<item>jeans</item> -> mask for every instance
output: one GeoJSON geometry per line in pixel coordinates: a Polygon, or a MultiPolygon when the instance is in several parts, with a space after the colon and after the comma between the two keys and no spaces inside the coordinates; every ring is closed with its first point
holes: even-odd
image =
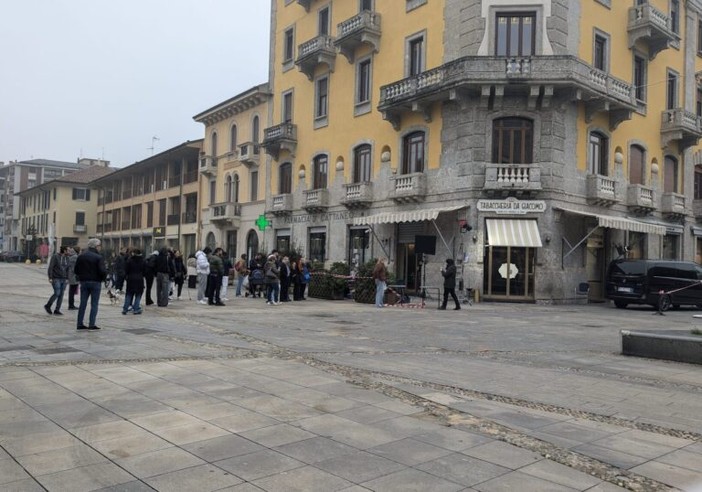
{"type": "Polygon", "coordinates": [[[56,302],[55,311],[60,311],[61,306],[67,281],[66,279],[54,279],[52,282],[54,292],[47,302],[47,306],[51,307],[55,300],[56,302]]]}
{"type": "Polygon", "coordinates": [[[169,288],[170,284],[169,273],[158,272],[156,280],[157,286],[156,290],[157,296],[157,306],[164,307],[168,306],[169,300],[169,288]]]}
{"type": "Polygon", "coordinates": [[[129,307],[131,306],[134,313],[137,314],[141,312],[141,308],[140,304],[142,296],[142,293],[133,293],[129,292],[125,295],[125,299],[123,307],[123,313],[127,312],[129,307]]]}
{"type": "Polygon", "coordinates": [[[75,296],[79,289],[79,285],[77,284],[71,284],[69,287],[68,298],[69,308],[74,308],[75,306],[75,296]]]}
{"type": "Polygon", "coordinates": [[[97,281],[80,282],[80,304],[77,319],[77,325],[82,327],[89,297],[92,305],[91,306],[89,317],[89,327],[95,326],[98,311],[100,294],[101,292],[101,282],[97,281]]]}
{"type": "Polygon", "coordinates": [[[200,301],[206,299],[206,290],[208,279],[208,274],[204,273],[197,273],[197,300],[200,301]]]}
{"type": "Polygon", "coordinates": [[[229,277],[227,276],[223,276],[222,279],[220,294],[220,298],[227,298],[229,277]]]}
{"type": "Polygon", "coordinates": [[[384,293],[386,289],[386,282],[375,278],[376,290],[375,303],[376,307],[384,307],[384,293]]]}
{"type": "Polygon", "coordinates": [[[272,303],[276,303],[279,301],[279,297],[280,287],[279,283],[270,283],[272,284],[268,284],[268,293],[267,298],[268,302],[272,303]]]}
{"type": "Polygon", "coordinates": [[[242,295],[241,291],[242,289],[245,275],[244,275],[240,273],[238,275],[236,289],[236,296],[239,297],[242,295]]]}

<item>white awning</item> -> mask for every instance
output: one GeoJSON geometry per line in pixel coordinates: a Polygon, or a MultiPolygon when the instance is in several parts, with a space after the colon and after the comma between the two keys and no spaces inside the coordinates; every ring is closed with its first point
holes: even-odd
{"type": "Polygon", "coordinates": [[[367,225],[424,221],[435,220],[440,213],[454,211],[468,206],[464,204],[455,206],[447,207],[425,209],[397,212],[387,212],[361,217],[354,218],[352,224],[355,225],[367,225]]]}
{"type": "Polygon", "coordinates": [[[603,215],[559,207],[558,209],[571,214],[596,218],[600,227],[652,234],[666,235],[666,227],[664,226],[644,222],[632,219],[607,215],[603,215]]]}
{"type": "Polygon", "coordinates": [[[542,247],[539,230],[536,220],[526,219],[486,219],[488,242],[490,246],[532,247],[542,247]]]}

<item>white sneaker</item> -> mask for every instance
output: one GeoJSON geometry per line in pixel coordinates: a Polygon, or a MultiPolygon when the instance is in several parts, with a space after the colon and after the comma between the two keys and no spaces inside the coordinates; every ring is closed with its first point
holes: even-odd
{"type": "Polygon", "coordinates": [[[208,303],[208,302],[204,300],[199,300],[201,301],[196,301],[200,304],[207,305],[208,303]]]}
{"type": "Polygon", "coordinates": [[[181,300],[181,296],[177,296],[176,300],[180,301],[181,300]]]}
{"type": "Polygon", "coordinates": [[[220,301],[229,301],[229,299],[225,297],[220,299],[222,300],[220,301]]]}
{"type": "Polygon", "coordinates": [[[271,305],[271,302],[270,301],[266,301],[267,306],[268,305],[271,305]]]}

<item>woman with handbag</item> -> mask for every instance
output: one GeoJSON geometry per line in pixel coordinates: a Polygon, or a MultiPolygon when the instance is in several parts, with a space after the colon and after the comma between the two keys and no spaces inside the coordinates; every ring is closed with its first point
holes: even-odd
{"type": "Polygon", "coordinates": [[[182,254],[179,250],[175,250],[174,255],[174,283],[177,288],[177,300],[181,300],[181,295],[183,286],[187,272],[187,269],[183,261],[182,254]]]}

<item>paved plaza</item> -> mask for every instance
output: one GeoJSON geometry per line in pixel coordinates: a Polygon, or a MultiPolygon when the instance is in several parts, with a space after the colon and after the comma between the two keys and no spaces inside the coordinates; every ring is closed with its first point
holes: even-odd
{"type": "Polygon", "coordinates": [[[0,491],[349,491],[590,491],[594,492],[679,490],[702,491],[702,366],[620,356],[620,329],[679,330],[693,328],[693,310],[677,310],[658,317],[650,308],[615,309],[608,305],[549,306],[479,303],[457,311],[438,311],[432,301],[426,309],[378,308],[349,301],[308,300],[269,307],[260,299],[232,298],[224,308],[196,304],[193,291],[165,308],[147,307],[142,316],[124,315],[103,296],[98,319],[99,331],[77,331],[75,315],[64,298],[63,316],[48,315],[42,307],[51,292],[44,266],[0,263],[0,491]]]}

